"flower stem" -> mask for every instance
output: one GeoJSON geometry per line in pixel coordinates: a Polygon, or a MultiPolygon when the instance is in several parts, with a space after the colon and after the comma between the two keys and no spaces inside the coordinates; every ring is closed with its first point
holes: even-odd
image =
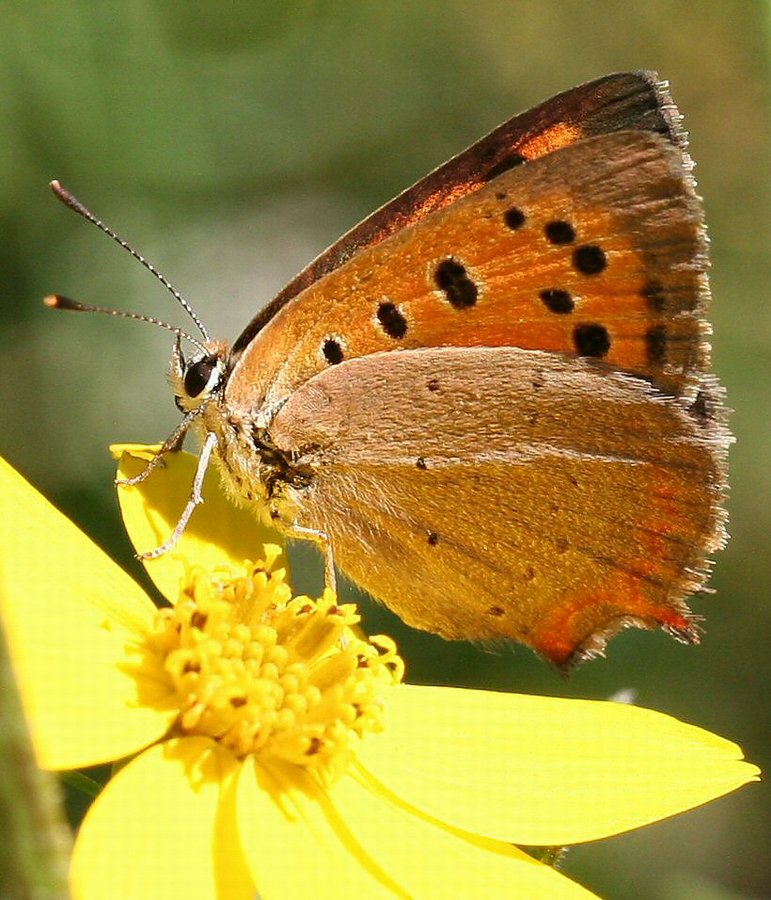
{"type": "Polygon", "coordinates": [[[4,630],[0,620],[0,774],[0,834],[0,890],[3,896],[23,898],[52,900],[68,897],[67,872],[71,835],[63,817],[58,783],[52,774],[40,770],[37,766],[8,653],[4,630]]]}

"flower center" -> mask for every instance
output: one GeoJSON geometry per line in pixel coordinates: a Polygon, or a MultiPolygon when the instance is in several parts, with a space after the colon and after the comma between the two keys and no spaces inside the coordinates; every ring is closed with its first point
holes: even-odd
{"type": "Polygon", "coordinates": [[[265,754],[306,766],[322,766],[328,769],[346,765],[351,738],[382,729],[381,690],[402,680],[403,664],[391,639],[381,636],[366,639],[356,627],[360,619],[354,604],[337,605],[334,593],[326,590],[319,600],[292,596],[283,569],[273,570],[280,548],[266,547],[266,560],[247,569],[244,577],[220,579],[197,569],[175,607],[158,610],[148,645],[159,660],[172,684],[180,710],[175,728],[185,734],[208,735],[231,749],[234,755],[265,754]]]}

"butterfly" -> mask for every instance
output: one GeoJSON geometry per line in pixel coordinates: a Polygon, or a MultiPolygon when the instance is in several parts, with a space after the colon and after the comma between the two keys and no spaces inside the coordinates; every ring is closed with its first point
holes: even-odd
{"type": "MultiPolygon", "coordinates": [[[[677,109],[654,72],[616,73],[565,92],[505,123],[368,217],[317,258],[253,318],[232,346],[213,340],[177,292],[202,333],[201,341],[177,331],[170,378],[183,421],[161,451],[173,450],[191,429],[203,441],[195,490],[174,534],[156,553],[168,551],[197,504],[204,470],[213,457],[231,498],[265,516],[290,537],[314,540],[325,554],[328,582],[337,568],[413,626],[453,639],[519,641],[560,667],[601,653],[609,637],[626,626],[660,627],[683,642],[697,642],[700,628],[684,600],[705,585],[709,555],[724,544],[727,443],[722,390],[709,370],[707,252],[703,218],[677,109]],[[195,345],[189,359],[182,352],[182,335],[195,345]]],[[[91,217],[70,194],[54,182],[61,199],[91,217]]],[[[55,297],[62,308],[86,308],[55,297]]]]}

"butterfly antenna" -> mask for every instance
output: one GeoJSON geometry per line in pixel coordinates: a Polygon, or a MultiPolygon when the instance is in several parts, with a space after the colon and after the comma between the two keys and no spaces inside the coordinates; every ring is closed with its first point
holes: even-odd
{"type": "Polygon", "coordinates": [[[200,341],[179,328],[155,317],[151,316],[82,303],[60,295],[51,295],[44,298],[44,304],[50,308],[72,311],[95,312],[117,317],[127,318],[156,325],[161,327],[188,341],[204,354],[208,353],[206,346],[200,341]]]}
{"type": "MultiPolygon", "coordinates": [[[[205,341],[210,341],[210,335],[191,305],[160,271],[110,228],[95,216],[70,192],[60,184],[58,180],[54,180],[49,183],[52,191],[61,202],[98,228],[124,249],[144,267],[154,275],[170,292],[196,325],[205,341]]],[[[62,308],[104,312],[109,314],[109,310],[89,306],[69,301],[65,304],[50,303],[46,300],[47,305],[62,308]]],[[[190,339],[186,334],[154,318],[119,312],[114,314],[158,324],[190,339]]],[[[192,343],[201,346],[198,342],[193,340],[192,343]]]]}

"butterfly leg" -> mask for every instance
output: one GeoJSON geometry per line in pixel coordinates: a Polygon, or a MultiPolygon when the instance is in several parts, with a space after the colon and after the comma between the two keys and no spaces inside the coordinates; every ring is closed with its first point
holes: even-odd
{"type": "Polygon", "coordinates": [[[213,431],[207,434],[200,453],[189,499],[171,535],[163,544],[152,550],[137,554],[138,559],[154,559],[160,557],[174,547],[184,532],[191,516],[197,505],[203,503],[203,498],[201,490],[206,472],[214,449],[217,444],[217,436],[213,431]]]}
{"type": "Polygon", "coordinates": [[[132,486],[143,482],[155,469],[164,465],[163,459],[166,453],[177,451],[181,448],[183,441],[192,421],[200,413],[197,409],[186,415],[180,424],[164,442],[157,452],[140,473],[132,478],[115,480],[115,485],[126,486],[132,486]]]}
{"type": "Polygon", "coordinates": [[[324,558],[325,584],[326,588],[337,594],[335,565],[332,544],[329,536],[326,532],[306,527],[293,523],[289,528],[290,535],[300,539],[313,541],[318,545],[324,558]]]}

